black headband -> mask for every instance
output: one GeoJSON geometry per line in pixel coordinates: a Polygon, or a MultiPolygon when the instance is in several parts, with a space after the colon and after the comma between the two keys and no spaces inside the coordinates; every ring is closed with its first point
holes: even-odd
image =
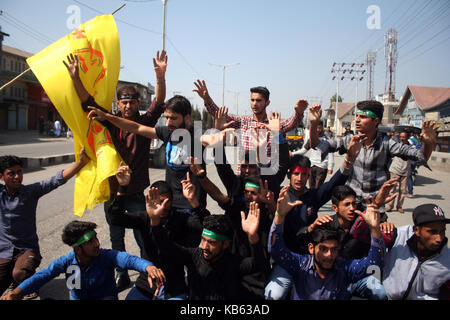
{"type": "Polygon", "coordinates": [[[123,94],[118,97],[118,100],[129,99],[133,99],[137,100],[139,99],[139,95],[137,93],[133,94],[132,94],[126,93],[128,94],[123,94]]]}

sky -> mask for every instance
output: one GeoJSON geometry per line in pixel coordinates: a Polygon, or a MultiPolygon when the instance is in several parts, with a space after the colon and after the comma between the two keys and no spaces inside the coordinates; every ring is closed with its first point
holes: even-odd
{"type": "MultiPolygon", "coordinates": [[[[391,27],[398,31],[398,61],[396,73],[396,97],[400,98],[408,85],[450,87],[450,0],[322,0],[314,1],[290,0],[167,0],[166,13],[166,49],[168,56],[168,69],[166,75],[167,99],[176,94],[184,95],[198,108],[203,109],[203,102],[193,90],[195,79],[205,80],[212,98],[218,105],[222,104],[222,85],[223,69],[215,65],[233,65],[225,68],[225,104],[231,113],[250,114],[249,88],[256,86],[265,86],[271,91],[269,109],[281,112],[283,118],[290,116],[298,99],[305,97],[311,104],[321,102],[324,110],[328,108],[330,99],[336,92],[336,80],[332,80],[332,62],[364,63],[368,52],[377,50],[374,78],[374,94],[384,93],[385,74],[384,36],[391,27]]],[[[11,36],[5,38],[4,44],[32,53],[37,53],[73,30],[77,21],[84,23],[98,15],[111,13],[122,5],[127,5],[114,15],[120,38],[122,69],[119,78],[127,81],[156,84],[152,59],[162,47],[163,4],[161,0],[136,0],[132,1],[106,0],[1,0],[0,27],[11,36]]],[[[354,102],[356,97],[356,81],[345,79],[339,82],[339,94],[345,102],[354,102]]],[[[366,100],[367,72],[358,85],[358,100],[366,100]]]]}

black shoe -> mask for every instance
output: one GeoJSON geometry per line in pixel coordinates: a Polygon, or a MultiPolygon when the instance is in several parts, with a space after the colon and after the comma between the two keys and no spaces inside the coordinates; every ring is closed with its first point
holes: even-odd
{"type": "Polygon", "coordinates": [[[123,272],[123,273],[118,274],[116,278],[116,285],[118,292],[120,292],[126,289],[130,286],[131,282],[129,276],[127,272],[123,272]]]}

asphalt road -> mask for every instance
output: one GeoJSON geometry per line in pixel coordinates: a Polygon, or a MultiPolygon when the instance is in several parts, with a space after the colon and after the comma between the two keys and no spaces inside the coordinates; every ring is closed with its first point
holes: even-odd
{"type": "MultiPolygon", "coordinates": [[[[98,205],[90,212],[86,212],[81,219],[73,215],[73,207],[74,179],[40,199],[37,209],[37,227],[41,250],[43,258],[40,267],[45,269],[52,260],[69,252],[72,249],[61,242],[61,234],[63,227],[69,222],[76,219],[95,222],[98,226],[98,237],[103,248],[110,248],[109,231],[104,214],[103,205],[98,205]]],[[[450,217],[450,173],[435,170],[431,171],[422,167],[419,172],[414,191],[416,196],[412,199],[405,198],[404,214],[393,212],[389,214],[389,220],[398,226],[412,223],[412,210],[418,205],[425,203],[435,203],[442,207],[447,216],[450,217]]],[[[40,299],[51,298],[61,300],[69,299],[69,294],[63,274],[41,288],[40,293],[40,299]]],[[[68,163],[54,166],[46,167],[41,170],[30,172],[24,174],[24,184],[29,184],[40,181],[54,175],[59,171],[70,165],[68,163]]],[[[139,255],[139,251],[134,239],[132,230],[126,230],[126,248],[129,253],[139,255]]],[[[208,165],[208,175],[215,184],[224,191],[214,166],[208,165]]],[[[150,168],[149,173],[151,181],[164,180],[164,170],[150,168]]],[[[223,213],[215,202],[208,196],[208,209],[214,214],[223,213]]],[[[331,205],[329,201],[321,210],[320,214],[331,214],[331,205]]],[[[343,158],[336,155],[335,170],[342,164],[343,158]]],[[[133,282],[137,276],[137,272],[129,271],[133,282]]],[[[124,299],[129,289],[119,294],[119,299],[124,299]]],[[[449,228],[445,235],[450,236],[449,228]]],[[[286,179],[282,185],[287,185],[286,179]]]]}

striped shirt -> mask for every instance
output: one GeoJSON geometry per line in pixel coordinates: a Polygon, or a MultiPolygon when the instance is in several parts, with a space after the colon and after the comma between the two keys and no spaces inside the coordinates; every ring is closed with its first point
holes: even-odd
{"type": "MultiPolygon", "coordinates": [[[[266,115],[264,121],[260,122],[255,119],[253,115],[246,116],[228,115],[227,116],[226,122],[235,121],[229,128],[239,129],[238,135],[239,137],[239,153],[250,150],[256,150],[257,142],[256,135],[259,130],[267,130],[263,124],[270,124],[266,115]]],[[[303,118],[303,114],[299,114],[295,111],[293,115],[287,119],[280,121],[280,133],[285,133],[299,126],[303,118]]],[[[219,107],[213,102],[211,103],[205,103],[205,107],[210,114],[214,116],[219,109],[219,107]]],[[[270,157],[271,153],[271,148],[272,134],[270,131],[266,147],[267,157],[270,157]]],[[[240,167],[238,164],[238,175],[240,171],[240,167]]]]}
{"type": "MultiPolygon", "coordinates": [[[[382,186],[388,179],[389,170],[388,167],[391,159],[396,156],[404,160],[410,160],[417,161],[421,164],[427,164],[422,152],[414,147],[403,143],[398,143],[391,139],[385,139],[378,133],[372,144],[367,148],[363,146],[359,154],[354,163],[352,173],[349,177],[346,184],[352,188],[356,193],[359,201],[370,196],[376,197],[376,195],[382,186]]],[[[343,155],[346,151],[352,137],[349,135],[341,138],[334,138],[326,140],[322,140],[316,148],[322,152],[322,157],[324,157],[330,152],[338,152],[343,155]]]]}

